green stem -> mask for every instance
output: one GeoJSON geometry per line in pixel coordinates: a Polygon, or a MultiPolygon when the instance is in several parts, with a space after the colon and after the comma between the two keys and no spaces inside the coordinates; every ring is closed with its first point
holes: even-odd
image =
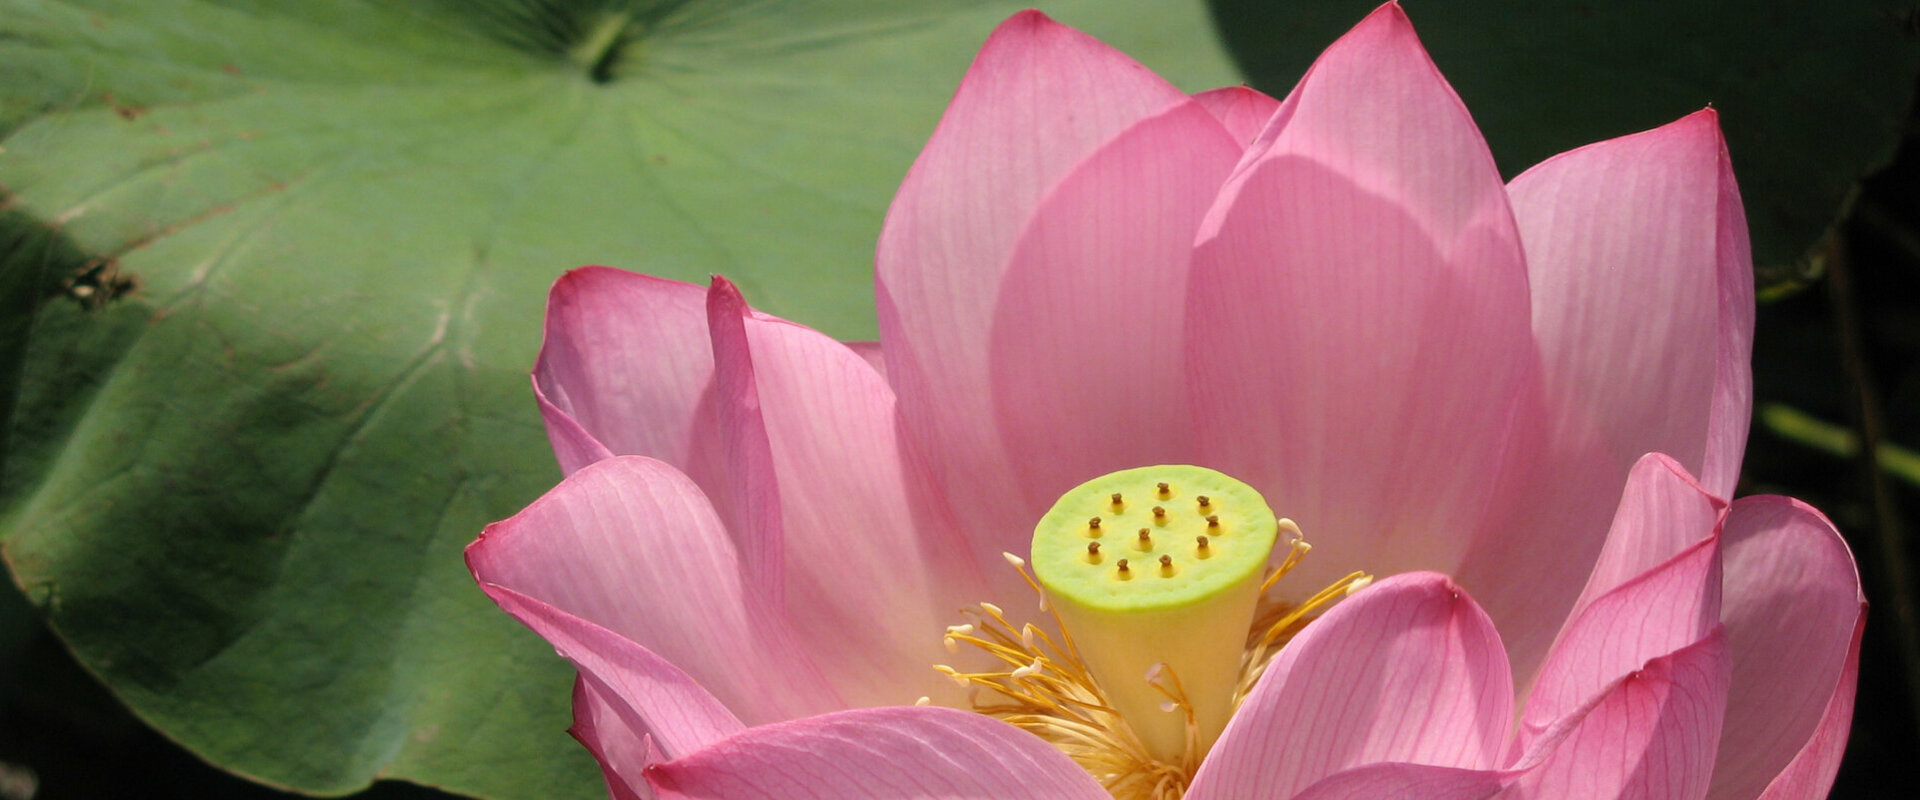
{"type": "Polygon", "coordinates": [[[1894,637],[1914,720],[1920,720],[1920,613],[1898,506],[1879,457],[1885,432],[1885,414],[1866,357],[1862,324],[1854,297],[1849,248],[1844,236],[1833,236],[1829,242],[1829,297],[1835,314],[1844,367],[1852,392],[1860,446],[1858,461],[1866,476],[1876,524],[1871,544],[1872,556],[1884,581],[1894,623],[1894,637]]]}
{"type": "MultiPolygon", "coordinates": [[[[1860,437],[1851,429],[1819,418],[1790,406],[1775,403],[1761,406],[1757,415],[1763,425],[1777,435],[1794,443],[1844,459],[1857,458],[1861,453],[1860,437]]],[[[1889,442],[1881,442],[1876,449],[1875,458],[1880,470],[1920,488],[1920,452],[1889,442]]]]}

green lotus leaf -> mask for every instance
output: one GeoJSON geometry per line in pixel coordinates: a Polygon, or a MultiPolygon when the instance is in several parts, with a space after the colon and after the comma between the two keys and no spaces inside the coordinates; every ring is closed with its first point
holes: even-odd
{"type": "MultiPolygon", "coordinates": [[[[15,579],[82,661],[141,717],[212,763],[266,782],[322,794],[347,793],[387,776],[495,798],[601,797],[598,770],[566,736],[570,673],[546,645],[493,608],[474,587],[459,553],[485,523],[512,513],[559,478],[527,388],[547,286],[566,268],[599,262],[697,282],[724,272],[762,308],[851,339],[872,335],[871,252],[885,206],[982,39],[1017,2],[377,0],[0,0],[0,412],[7,421],[0,486],[0,544],[15,579]]],[[[1065,0],[1042,5],[1194,90],[1237,81],[1196,2],[1129,4],[1065,0]]]]}

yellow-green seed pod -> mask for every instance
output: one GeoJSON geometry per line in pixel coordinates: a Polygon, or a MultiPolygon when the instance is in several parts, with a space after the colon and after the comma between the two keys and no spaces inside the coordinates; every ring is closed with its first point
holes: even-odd
{"type": "Polygon", "coordinates": [[[1186,713],[1163,710],[1172,695],[1183,698],[1193,714],[1196,753],[1204,753],[1229,719],[1243,650],[1270,554],[1283,527],[1298,536],[1290,521],[1279,520],[1256,490],[1222,473],[1196,466],[1170,465],[1130,469],[1093,479],[1066,493],[1035,527],[1030,564],[1096,682],[1156,760],[1178,764],[1188,751],[1186,713]]]}

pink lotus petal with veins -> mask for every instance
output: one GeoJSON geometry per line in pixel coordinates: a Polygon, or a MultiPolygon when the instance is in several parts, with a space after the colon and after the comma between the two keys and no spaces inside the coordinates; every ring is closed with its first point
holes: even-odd
{"type": "MultiPolygon", "coordinates": [[[[1503,183],[1482,134],[1392,2],[1332,44],[1284,100],[1240,86],[1187,95],[1115,50],[1034,10],[1012,16],[985,43],[888,212],[875,255],[879,342],[847,344],[757,311],[723,278],[704,288],[597,266],[568,272],[554,285],[533,389],[566,479],[523,512],[490,526],[466,551],[482,589],[577,666],[574,734],[599,760],[614,798],[1325,800],[1378,797],[1783,800],[1824,797],[1847,739],[1865,610],[1851,554],[1820,512],[1785,497],[1731,498],[1750,414],[1753,287],[1743,209],[1714,111],[1570,151],[1503,183]],[[1222,734],[1184,759],[1138,753],[1131,722],[1105,702],[1113,676],[1090,673],[1020,557],[1055,498],[1092,477],[1150,464],[1198,464],[1243,480],[1311,541],[1276,548],[1255,623],[1222,628],[1247,660],[1222,734]]],[[[1085,559],[1133,556],[1125,580],[1173,579],[1189,562],[1155,552],[1159,528],[1197,502],[1161,485],[1163,510],[1134,528],[1088,520],[1085,559]]],[[[1204,501],[1216,520],[1179,559],[1205,559],[1236,545],[1204,501]]],[[[1161,663],[1144,676],[1182,714],[1185,690],[1161,663]]]]}

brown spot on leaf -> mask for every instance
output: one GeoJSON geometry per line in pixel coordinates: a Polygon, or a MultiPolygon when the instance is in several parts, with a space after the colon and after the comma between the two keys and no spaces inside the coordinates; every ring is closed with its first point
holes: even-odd
{"type": "Polygon", "coordinates": [[[132,121],[147,113],[148,109],[143,106],[125,104],[120,101],[114,93],[110,92],[102,92],[101,97],[102,102],[124,120],[132,121]]]}
{"type": "Polygon", "coordinates": [[[102,258],[91,260],[60,283],[59,292],[89,310],[99,310],[113,300],[139,290],[139,277],[120,272],[117,258],[102,258]]]}

